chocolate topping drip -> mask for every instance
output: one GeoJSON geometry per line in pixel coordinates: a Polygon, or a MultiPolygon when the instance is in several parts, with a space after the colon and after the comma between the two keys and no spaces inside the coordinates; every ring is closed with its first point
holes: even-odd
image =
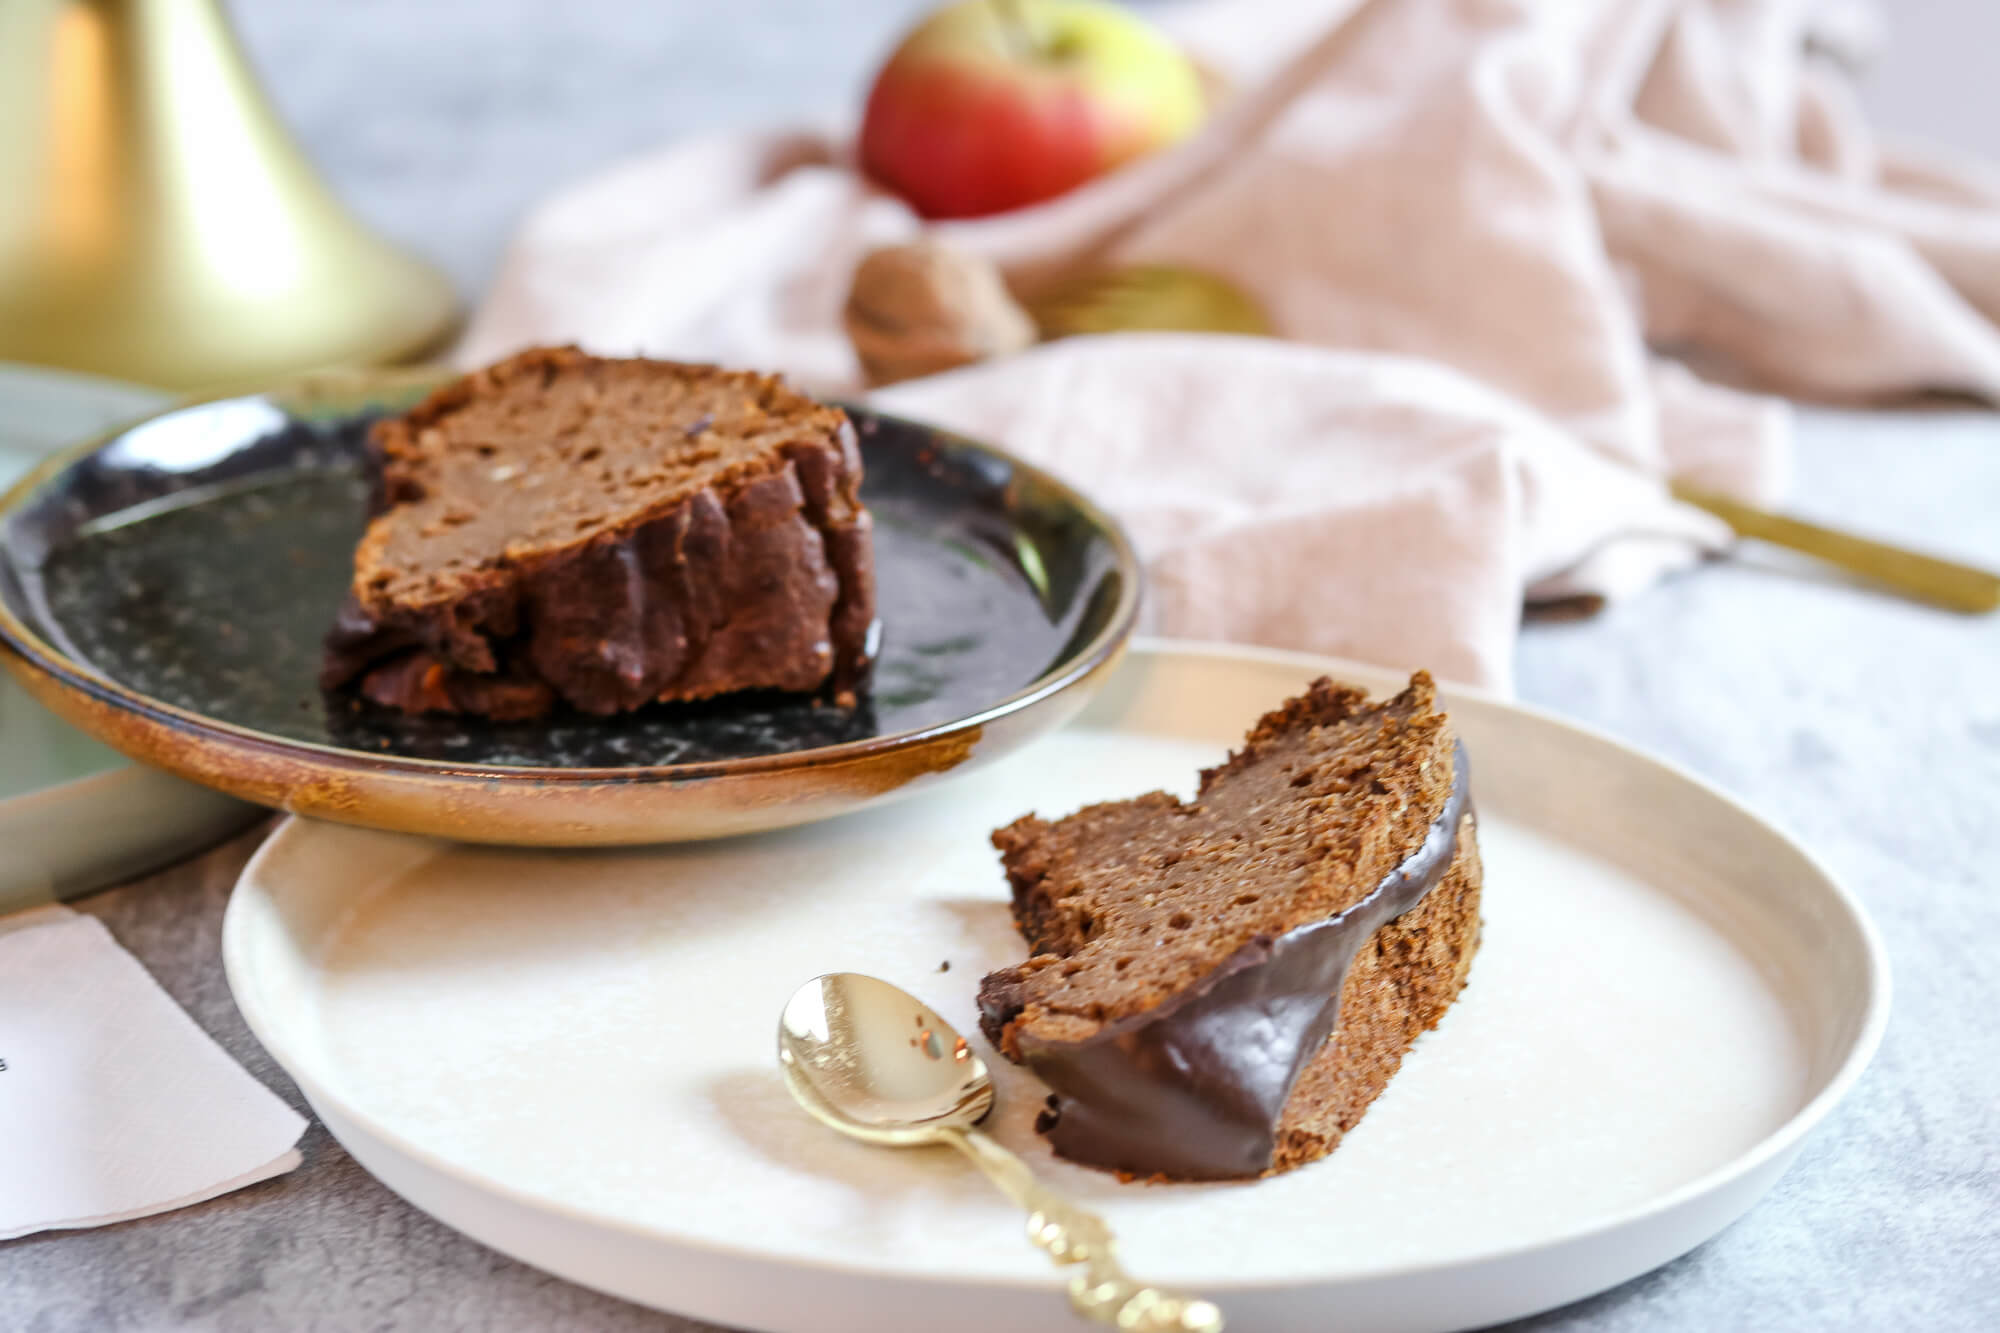
{"type": "MultiPolygon", "coordinates": [[[[1272,937],[1257,937],[1231,954],[1204,981],[1151,1010],[1106,1024],[1085,1041],[1057,1042],[1018,1033],[1018,1054],[1053,1091],[1052,1106],[1041,1125],[1058,1153],[1074,1160],[1144,1175],[1161,1174],[1182,1179],[1229,1179],[1257,1176],[1272,1167],[1280,1118],[1298,1077],[1338,1026],[1340,993],[1357,952],[1382,926],[1418,906],[1447,873],[1457,853],[1460,825],[1470,812],[1467,763],[1462,744],[1455,747],[1452,785],[1443,811],[1414,850],[1362,900],[1336,915],[1272,937]]],[[[1019,983],[1001,971],[981,988],[982,1027],[994,1041],[1020,1010],[1019,983]]]]}

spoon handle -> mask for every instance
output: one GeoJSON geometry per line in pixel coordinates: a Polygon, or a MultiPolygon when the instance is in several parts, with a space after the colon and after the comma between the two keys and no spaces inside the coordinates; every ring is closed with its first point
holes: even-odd
{"type": "Polygon", "coordinates": [[[1029,1211],[1028,1236],[1060,1265],[1082,1264],[1084,1269],[1072,1278],[1069,1289],[1072,1307],[1088,1320],[1139,1333],[1220,1333],[1224,1319],[1216,1306],[1205,1300],[1141,1284],[1124,1272],[1115,1258],[1113,1236],[1102,1218],[1037,1181],[1024,1161],[986,1134],[973,1128],[942,1130],[941,1137],[969,1157],[997,1187],[1029,1211]]]}
{"type": "Polygon", "coordinates": [[[1741,536],[1797,550],[1888,586],[1914,598],[1968,614],[1985,614],[2000,608],[2000,576],[1988,571],[1766,511],[1676,482],[1671,488],[1675,498],[1716,515],[1741,536]]]}

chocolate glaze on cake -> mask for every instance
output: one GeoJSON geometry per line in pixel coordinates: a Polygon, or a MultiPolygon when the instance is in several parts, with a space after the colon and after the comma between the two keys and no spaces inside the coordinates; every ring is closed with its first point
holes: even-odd
{"type": "MultiPolygon", "coordinates": [[[[1109,1024],[1084,1042],[1064,1043],[1023,1035],[1016,1042],[1021,1057],[1056,1093],[1057,1105],[1042,1125],[1060,1154],[1082,1162],[1144,1162],[1150,1170],[1175,1178],[1228,1178],[1258,1175],[1272,1164],[1281,1112],[1308,1058],[1320,1048],[1337,1023],[1339,994],[1354,956],[1378,928],[1416,906],[1443,877],[1457,851],[1457,827],[1467,805],[1462,767],[1450,802],[1419,848],[1362,902],[1334,917],[1295,929],[1274,939],[1258,937],[1227,958],[1207,980],[1156,1009],[1109,1024]]],[[[1001,982],[982,990],[981,1001],[990,1030],[1010,1007],[1001,982]]]]}
{"type": "Polygon", "coordinates": [[[328,637],[322,682],[407,711],[472,712],[503,719],[538,716],[561,702],[590,713],[608,714],[659,700],[694,700],[741,689],[820,690],[851,700],[870,660],[875,602],[869,517],[857,495],[862,470],[853,430],[843,413],[794,393],[772,377],[664,362],[601,359],[567,348],[531,350],[438,390],[403,417],[379,422],[371,434],[379,509],[357,551],[353,588],[328,637]]]}
{"type": "MultiPolygon", "coordinates": [[[[1202,800],[1187,806],[1161,794],[1088,810],[1053,826],[1030,820],[997,833],[1015,890],[1017,918],[1033,944],[1058,950],[988,976],[981,989],[982,1028],[1003,1052],[1033,1068],[1055,1093],[1039,1127],[1063,1156],[1134,1175],[1182,1179],[1242,1178],[1296,1165],[1329,1152],[1391,1075],[1410,1039],[1434,1023],[1459,990],[1477,940],[1478,867],[1463,752],[1430,708],[1429,679],[1420,676],[1402,698],[1372,710],[1326,682],[1263,721],[1244,751],[1204,777],[1202,800]],[[1282,890],[1283,879],[1317,876],[1330,882],[1374,859],[1367,845],[1406,827],[1410,805],[1435,811],[1411,846],[1366,892],[1330,913],[1273,933],[1268,907],[1259,929],[1177,988],[1142,980],[1131,997],[1099,982],[1067,997],[1047,979],[1083,941],[1065,933],[1062,900],[1091,895],[1084,916],[1114,915],[1139,903],[1172,909],[1154,949],[1171,949],[1202,905],[1175,897],[1171,871],[1187,857],[1217,856],[1259,892],[1237,895],[1244,909],[1282,890]],[[1214,821],[1184,833],[1222,785],[1275,763],[1286,766],[1248,808],[1263,841],[1250,852],[1214,821]],[[1287,842],[1290,822],[1304,832],[1315,804],[1356,793],[1381,808],[1287,842]],[[1294,863],[1285,849],[1301,845],[1336,868],[1294,863]],[[1342,728],[1361,729],[1362,746],[1324,740],[1342,728]],[[1344,1016],[1353,1019],[1347,1050],[1340,1034],[1344,1016]]],[[[1149,932],[1127,932],[1107,946],[1125,955],[1111,976],[1123,975],[1149,932]]],[[[1338,886],[1323,889],[1313,902],[1341,899],[1338,886]]],[[[1225,921],[1209,937],[1231,938],[1225,921]]]]}

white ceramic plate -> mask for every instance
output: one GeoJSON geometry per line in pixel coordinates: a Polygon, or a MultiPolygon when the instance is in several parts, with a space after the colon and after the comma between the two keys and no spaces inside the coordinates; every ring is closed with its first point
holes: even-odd
{"type": "MultiPolygon", "coordinates": [[[[129,877],[197,850],[255,817],[256,810],[198,786],[140,766],[57,720],[0,670],[0,914],[53,897],[67,896],[129,877]]],[[[0,490],[52,450],[159,408],[165,397],[139,386],[38,368],[0,363],[0,490]]]]}
{"type": "MultiPolygon", "coordinates": [[[[949,1151],[875,1149],[842,1139],[791,1106],[772,1061],[776,1014],[795,985],[825,970],[865,970],[904,984],[972,1034],[979,976],[1021,955],[986,832],[1031,808],[1049,813],[1158,786],[1186,790],[1255,717],[1323,669],[1382,691],[1400,683],[1379,671],[1282,654],[1145,644],[1072,727],[979,774],[898,806],[773,835],[633,853],[544,853],[468,848],[293,820],[245,871],[224,923],[227,975],[251,1027],[362,1165],[423,1210],[523,1261],[632,1300],[739,1327],[770,1330],[991,1331],[1063,1325],[1059,1282],[1004,1201],[949,1151]]],[[[1486,873],[1484,942],[1464,995],[1331,1159],[1250,1185],[1134,1186],[1052,1159],[1031,1128],[1039,1085],[998,1058],[997,1135],[1112,1220],[1130,1268],[1213,1295],[1238,1329],[1424,1330],[1483,1324],[1572,1301],[1648,1270],[1711,1236],[1756,1201],[1866,1064],[1886,1020],[1889,981],[1878,940],[1857,906],[1807,853],[1713,788],[1605,738],[1493,699],[1459,692],[1450,705],[1471,757],[1486,873]]]]}

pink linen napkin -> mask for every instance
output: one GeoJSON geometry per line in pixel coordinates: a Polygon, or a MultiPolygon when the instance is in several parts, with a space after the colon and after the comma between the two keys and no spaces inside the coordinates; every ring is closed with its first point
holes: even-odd
{"type": "Polygon", "coordinates": [[[902,383],[874,395],[882,410],[977,432],[1064,475],[1119,515],[1149,563],[1144,627],[1178,636],[1271,644],[1340,655],[1506,690],[1524,589],[1623,591],[1713,536],[1705,515],[1666,503],[1647,475],[1616,463],[1494,390],[1435,363],[1223,336],[1128,334],[1049,344],[1015,357],[902,383]]]}
{"type": "MultiPolygon", "coordinates": [[[[1522,598],[1628,591],[1725,540],[1719,526],[1665,497],[1670,475],[1768,504],[1783,494],[1789,425],[1784,407],[1689,372],[1830,398],[1862,399],[1937,387],[2000,398],[2000,178],[1876,145],[1858,116],[1838,51],[1847,29],[1814,24],[1821,8],[1796,0],[1265,0],[1198,4],[1162,16],[1185,46],[1234,90],[1195,139],[1035,209],[927,228],[946,246],[991,257],[1016,280],[1083,261],[1187,263],[1221,272],[1258,297],[1286,341],[1126,337],[1066,343],[886,391],[882,405],[992,437],[1087,486],[1131,523],[1154,576],[1154,626],[1168,632],[1330,650],[1504,687],[1522,598]]],[[[904,206],[857,175],[839,136],[806,131],[702,137],[617,169],[549,201],[528,219],[459,352],[471,364],[539,340],[776,368],[816,390],[855,390],[860,377],[839,318],[853,266],[869,248],[927,230],[904,206]]]]}

